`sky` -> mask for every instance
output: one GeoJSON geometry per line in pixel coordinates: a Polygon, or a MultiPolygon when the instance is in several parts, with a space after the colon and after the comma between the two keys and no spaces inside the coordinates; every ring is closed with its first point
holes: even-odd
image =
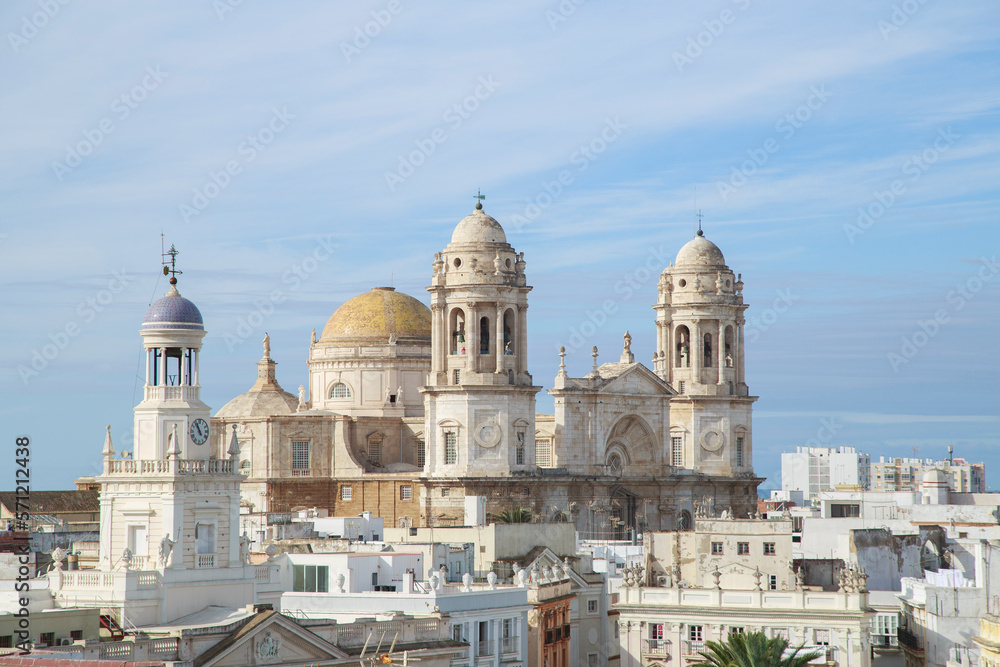
{"type": "MultiPolygon", "coordinates": [[[[178,248],[179,290],[200,307],[208,333],[202,355],[202,397],[215,411],[253,384],[264,331],[269,333],[279,382],[292,393],[306,381],[309,334],[353,295],[389,284],[427,303],[433,255],[447,245],[456,222],[472,211],[477,191],[528,264],[529,368],[538,384],[551,388],[563,344],[571,376],[588,373],[594,344],[605,361],[616,361],[627,329],[638,360],[652,364],[657,275],[693,235],[695,215],[745,282],[747,381],[754,396],[753,464],[765,487],[780,486],[780,453],[800,445],[856,447],[872,456],[955,456],[986,463],[989,487],[1000,488],[997,331],[1000,326],[1000,124],[1000,5],[992,1],[879,0],[787,3],[739,0],[604,3],[582,0],[441,3],[433,0],[267,3],[236,0],[161,2],[10,0],[0,6],[0,429],[2,488],[13,488],[14,438],[30,437],[33,489],[71,488],[76,477],[98,473],[106,423],[119,450],[131,448],[132,408],[140,401],[142,357],[138,329],[147,305],[169,288],[161,272],[161,237],[178,248]]],[[[553,399],[542,391],[537,408],[550,413],[553,399]]]]}

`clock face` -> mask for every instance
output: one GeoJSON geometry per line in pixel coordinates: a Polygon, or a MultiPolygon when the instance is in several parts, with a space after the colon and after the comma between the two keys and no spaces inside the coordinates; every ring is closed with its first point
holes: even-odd
{"type": "Polygon", "coordinates": [[[209,425],[204,419],[198,418],[191,423],[190,430],[190,436],[193,442],[199,445],[203,444],[207,441],[209,434],[209,425]]]}

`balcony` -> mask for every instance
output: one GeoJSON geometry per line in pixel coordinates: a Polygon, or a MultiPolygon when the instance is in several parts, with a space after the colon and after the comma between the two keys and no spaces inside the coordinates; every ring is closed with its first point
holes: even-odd
{"type": "Polygon", "coordinates": [[[900,627],[897,631],[897,637],[899,645],[910,651],[915,652],[923,653],[923,649],[920,644],[919,640],[915,634],[906,628],[900,627]]]}
{"type": "Polygon", "coordinates": [[[189,386],[185,385],[177,386],[152,386],[148,385],[144,387],[144,399],[160,401],[167,400],[180,400],[187,401],[200,400],[200,386],[189,386]]]}
{"type": "Polygon", "coordinates": [[[683,655],[687,657],[693,657],[700,658],[700,652],[705,650],[705,641],[690,641],[683,641],[683,655]]]}
{"type": "Polygon", "coordinates": [[[169,475],[173,474],[182,475],[233,475],[236,471],[236,465],[234,461],[227,459],[198,459],[194,460],[184,459],[164,459],[146,460],[116,459],[106,462],[109,475],[155,475],[162,474],[169,475]]]}
{"type": "Polygon", "coordinates": [[[195,557],[196,568],[201,569],[216,567],[216,553],[208,553],[206,554],[197,554],[195,557]]]}
{"type": "Polygon", "coordinates": [[[643,639],[641,643],[641,655],[646,656],[651,656],[668,657],[668,647],[670,643],[669,640],[663,639],[643,639]]]}
{"type": "Polygon", "coordinates": [[[500,646],[502,655],[518,654],[520,649],[520,642],[518,637],[507,637],[501,639],[501,644],[500,646]]]}
{"type": "Polygon", "coordinates": [[[494,654],[493,644],[493,640],[481,640],[478,642],[478,646],[477,657],[492,657],[494,654]]]}

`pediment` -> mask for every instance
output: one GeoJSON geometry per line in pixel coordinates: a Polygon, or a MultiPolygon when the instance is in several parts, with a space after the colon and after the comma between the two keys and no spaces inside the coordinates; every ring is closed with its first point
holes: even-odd
{"type": "MultiPolygon", "coordinates": [[[[638,363],[633,363],[613,374],[609,373],[607,378],[602,372],[603,384],[597,388],[600,393],[609,394],[654,395],[672,396],[677,394],[669,384],[643,365],[638,363]]],[[[622,366],[620,363],[614,366],[622,366]]]]}
{"type": "Polygon", "coordinates": [[[252,618],[244,625],[194,660],[195,667],[240,667],[308,663],[324,664],[346,659],[347,653],[281,614],[270,611],[263,612],[252,618]]]}

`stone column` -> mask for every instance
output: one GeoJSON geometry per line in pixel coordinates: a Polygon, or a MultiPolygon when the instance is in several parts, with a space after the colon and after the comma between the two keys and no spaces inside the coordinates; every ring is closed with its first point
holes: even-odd
{"type": "Polygon", "coordinates": [[[528,304],[523,304],[518,306],[517,326],[518,330],[517,344],[518,348],[517,353],[517,366],[518,372],[527,373],[527,341],[526,312],[528,308],[528,304]]]}
{"type": "Polygon", "coordinates": [[[745,367],[744,352],[744,337],[745,319],[741,317],[737,322],[738,334],[736,344],[737,349],[734,357],[735,373],[737,385],[745,383],[744,372],[745,367]]]}
{"type": "MultiPolygon", "coordinates": [[[[439,303],[431,303],[432,317],[432,372],[440,372],[446,369],[446,363],[447,355],[451,351],[447,349],[447,345],[442,346],[442,339],[446,342],[450,336],[450,331],[448,331],[448,322],[441,319],[445,308],[439,303]]],[[[435,378],[434,382],[436,385],[437,381],[435,378]]]]}
{"type": "Polygon", "coordinates": [[[726,366],[725,361],[725,323],[721,316],[720,317],[718,327],[717,356],[719,369],[717,382],[720,384],[724,384],[725,380],[725,370],[726,366]]]}
{"type": "Polygon", "coordinates": [[[145,381],[145,385],[148,386],[150,385],[150,381],[152,377],[153,371],[153,348],[146,348],[146,367],[145,371],[146,375],[145,381]]]}
{"type": "Polygon", "coordinates": [[[702,333],[699,319],[693,319],[691,329],[691,339],[689,347],[689,354],[691,361],[692,372],[691,376],[694,383],[701,383],[701,375],[703,351],[703,344],[702,333]]]}
{"type": "Polygon", "coordinates": [[[503,365],[505,346],[503,336],[504,331],[503,318],[504,307],[498,302],[495,307],[496,315],[496,324],[495,328],[496,334],[496,340],[495,351],[496,365],[495,372],[499,373],[503,371],[503,365]]]}
{"type": "Polygon", "coordinates": [[[473,302],[468,304],[466,311],[466,342],[465,346],[467,359],[466,364],[467,371],[470,373],[476,372],[477,368],[476,360],[479,348],[479,338],[478,333],[479,319],[477,307],[477,303],[473,302]]]}
{"type": "Polygon", "coordinates": [[[179,384],[183,386],[188,384],[186,357],[188,353],[188,348],[181,348],[181,351],[179,367],[179,384]]]}
{"type": "Polygon", "coordinates": [[[167,371],[166,354],[166,348],[160,348],[160,364],[159,383],[161,386],[165,386],[167,382],[166,371],[167,371]]]}
{"type": "Polygon", "coordinates": [[[192,375],[193,373],[192,384],[194,386],[198,386],[199,382],[199,369],[198,367],[200,359],[200,350],[192,347],[192,375]]]}

